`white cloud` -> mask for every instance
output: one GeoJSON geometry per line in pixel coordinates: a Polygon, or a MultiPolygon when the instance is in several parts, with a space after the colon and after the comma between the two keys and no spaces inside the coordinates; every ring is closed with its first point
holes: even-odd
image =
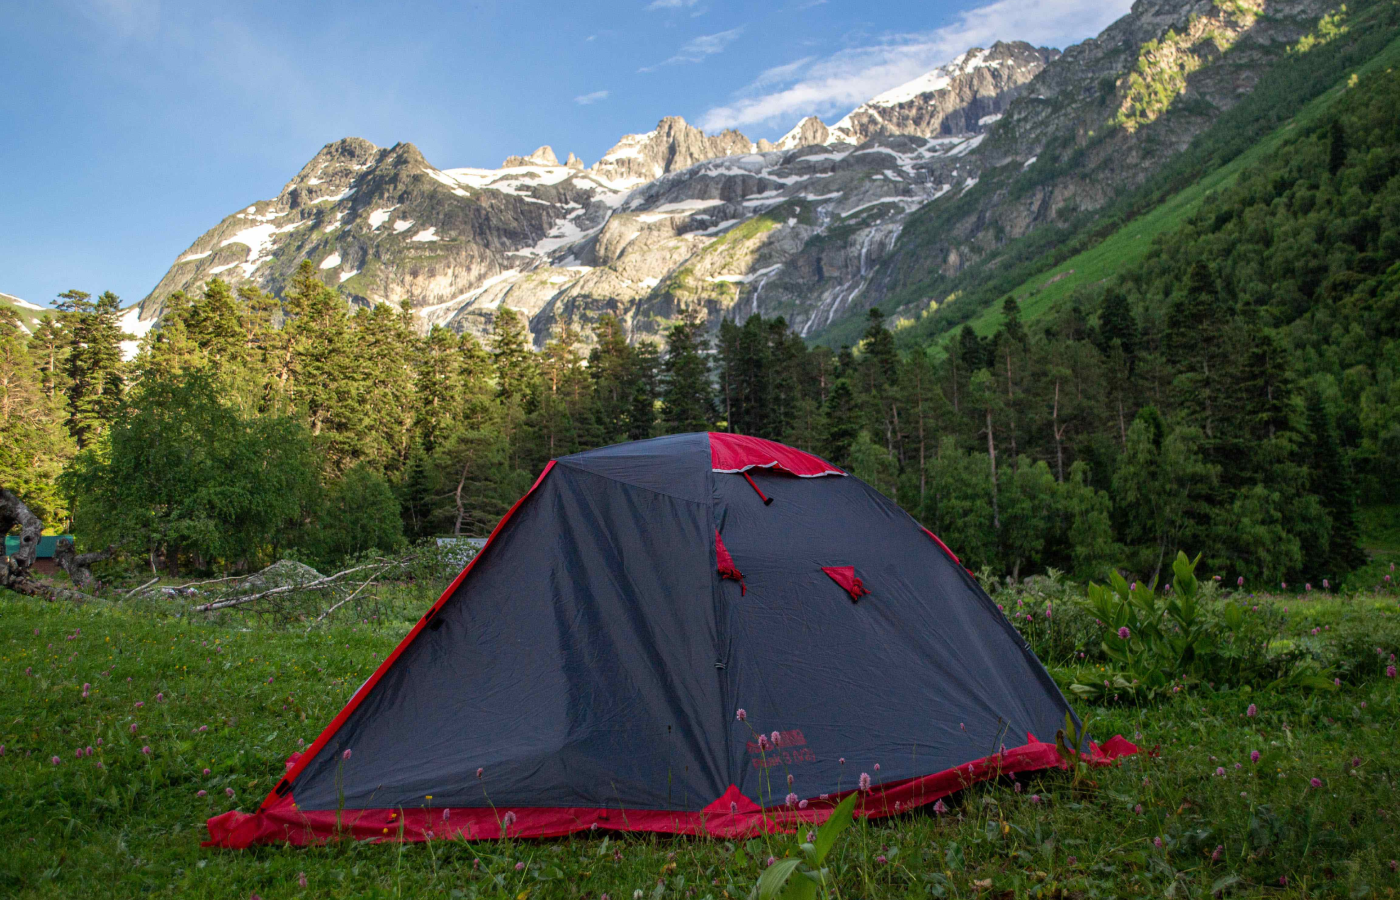
{"type": "Polygon", "coordinates": [[[744,28],[740,27],[713,34],[699,36],[687,42],[673,56],[656,66],[641,68],[641,72],[651,71],[660,66],[682,63],[697,63],[712,55],[720,53],[743,32],[744,28]]]}
{"type": "Polygon", "coordinates": [[[609,96],[609,90],[600,90],[575,97],[574,102],[580,105],[589,105],[605,99],[609,96]]]}
{"type": "Polygon", "coordinates": [[[1132,0],[997,0],[986,5],[962,12],[948,25],[929,31],[892,35],[868,45],[848,48],[816,61],[804,60],[765,70],[730,103],[712,108],[701,116],[700,126],[709,131],[758,123],[780,124],[808,115],[840,114],[878,94],[913,79],[974,46],[988,47],[997,40],[1023,40],[1038,45],[1064,46],[1094,35],[1129,10],[1132,0]]]}
{"type": "Polygon", "coordinates": [[[700,0],[654,0],[645,8],[649,11],[651,10],[670,9],[680,9],[692,7],[697,4],[700,0]]]}

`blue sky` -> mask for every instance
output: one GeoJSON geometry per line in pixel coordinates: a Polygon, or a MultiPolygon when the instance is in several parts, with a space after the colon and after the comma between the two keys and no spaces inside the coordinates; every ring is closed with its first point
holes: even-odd
{"type": "Polygon", "coordinates": [[[117,291],[128,303],[140,300],[195,237],[235,209],[274,195],[322,145],[344,136],[360,136],[382,146],[411,141],[438,167],[497,166],[504,157],[547,144],[592,163],[624,133],[648,131],[664,115],[680,115],[710,131],[734,126],[752,138],[777,138],[808,113],[832,122],[862,100],[916,76],[971,46],[1012,38],[1061,47],[1093,35],[1128,9],[1129,0],[732,0],[617,0],[613,2],[305,2],[161,2],[157,0],[47,0],[5,3],[0,11],[0,291],[42,304],[68,288],[117,291]]]}

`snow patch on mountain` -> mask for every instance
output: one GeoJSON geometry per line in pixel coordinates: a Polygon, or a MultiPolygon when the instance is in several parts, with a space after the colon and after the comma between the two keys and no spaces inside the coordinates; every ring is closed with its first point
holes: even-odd
{"type": "Polygon", "coordinates": [[[141,319],[141,306],[137,304],[123,310],[118,320],[121,331],[133,335],[135,339],[121,341],[120,345],[123,361],[129,361],[135,358],[139,349],[141,339],[147,334],[156,323],[156,319],[152,317],[148,319],[141,319]]]}

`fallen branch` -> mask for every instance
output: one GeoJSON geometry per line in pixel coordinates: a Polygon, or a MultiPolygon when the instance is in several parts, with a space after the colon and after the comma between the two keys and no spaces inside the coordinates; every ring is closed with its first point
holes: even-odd
{"type": "Polygon", "coordinates": [[[384,560],[355,567],[303,584],[287,584],[249,595],[232,597],[194,606],[195,611],[208,612],[243,605],[270,597],[302,591],[317,590],[324,590],[334,586],[345,577],[355,572],[373,568],[383,569],[394,566],[404,566],[412,557],[401,560],[384,560]]]}
{"type": "Polygon", "coordinates": [[[159,575],[144,584],[128,592],[123,596],[128,598],[149,587],[159,581],[159,575]]]}
{"type": "Polygon", "coordinates": [[[374,582],[379,573],[375,573],[347,597],[331,606],[315,619],[307,629],[307,633],[330,614],[340,607],[347,603],[360,593],[365,587],[374,582]]]}
{"type": "Polygon", "coordinates": [[[191,582],[175,586],[180,590],[182,590],[210,584],[213,584],[250,577],[249,575],[232,575],[219,578],[201,581],[191,582]]]}
{"type": "Polygon", "coordinates": [[[52,601],[65,601],[79,603],[90,601],[96,601],[98,598],[86,593],[57,585],[45,579],[38,579],[29,577],[11,581],[3,585],[14,592],[28,596],[38,597],[52,601]]]}

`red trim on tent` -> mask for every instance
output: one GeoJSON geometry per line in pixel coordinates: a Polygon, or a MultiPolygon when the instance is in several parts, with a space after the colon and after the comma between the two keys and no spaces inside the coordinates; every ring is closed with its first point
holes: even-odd
{"type": "MultiPolygon", "coordinates": [[[[305,811],[297,808],[292,794],[277,798],[256,815],[230,811],[208,821],[210,840],[203,845],[240,849],[259,843],[288,843],[299,845],[328,841],[338,836],[369,841],[408,841],[554,837],[587,830],[655,832],[723,837],[751,836],[805,823],[821,823],[845,794],[808,799],[806,808],[782,805],[763,810],[731,785],[724,794],[699,812],[585,808],[441,808],[305,811]],[[509,827],[502,827],[508,814],[514,817],[509,827]]],[[[931,775],[875,786],[856,806],[855,815],[876,818],[899,814],[934,802],[978,782],[1014,773],[1068,767],[1055,745],[1032,740],[1025,745],[931,775]]],[[[1085,758],[1091,765],[1104,766],[1139,749],[1118,735],[1101,746],[1091,743],[1085,758]]]]}
{"type": "Polygon", "coordinates": [[[935,534],[926,528],[921,528],[932,540],[936,542],[943,551],[956,563],[962,565],[959,557],[935,534]]]}
{"type": "Polygon", "coordinates": [[[718,572],[722,578],[734,580],[741,584],[741,596],[746,595],[746,587],[743,581],[743,575],[735,566],[733,559],[723,542],[717,528],[715,534],[716,555],[718,572]]]}
{"type": "Polygon", "coordinates": [[[858,601],[860,597],[865,596],[871,593],[864,585],[862,580],[855,573],[854,566],[845,566],[843,567],[822,567],[822,571],[851,595],[852,602],[858,601]]]}
{"type": "Polygon", "coordinates": [[[709,432],[713,471],[729,473],[743,472],[751,468],[773,468],[801,477],[815,477],[827,475],[845,476],[845,472],[813,455],[776,442],[745,435],[709,432]]]}
{"type": "Polygon", "coordinates": [[[295,754],[289,760],[288,770],[283,778],[265,798],[260,809],[266,810],[278,807],[285,798],[278,798],[279,787],[290,798],[290,793],[283,788],[289,786],[306,766],[327,743],[393,665],[402,653],[426,627],[480,559],[503,528],[527,498],[535,491],[556,464],[551,460],[528,490],[506,513],[493,530],[481,548],[412,629],[356,692],[345,706],[303,754],[295,754]]]}

